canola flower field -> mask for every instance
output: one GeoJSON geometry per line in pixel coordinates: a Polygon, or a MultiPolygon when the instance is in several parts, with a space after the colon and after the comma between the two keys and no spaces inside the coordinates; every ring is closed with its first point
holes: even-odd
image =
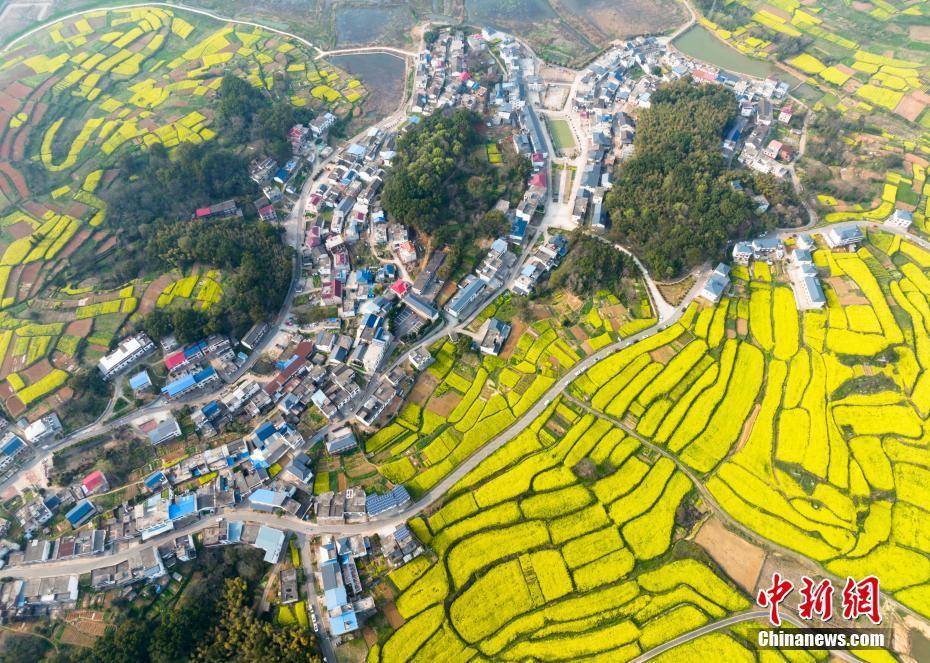
{"type": "MultiPolygon", "coordinates": [[[[727,516],[758,536],[794,551],[838,577],[879,575],[885,593],[919,614],[930,617],[930,513],[926,510],[930,468],[927,446],[930,405],[930,250],[878,231],[856,252],[836,252],[820,247],[813,254],[828,302],[823,310],[799,312],[780,266],[736,267],[732,295],[714,306],[693,303],[677,323],[593,365],[527,429],[482,462],[453,488],[437,510],[408,524],[430,551],[389,575],[398,595],[395,606],[406,623],[369,651],[369,661],[430,660],[442,651],[454,661],[486,656],[495,660],[628,660],[682,633],[748,608],[752,600],[686,536],[691,525],[675,518],[683,504],[702,504],[689,477],[671,459],[657,455],[649,446],[664,448],[700,481],[727,516]]],[[[696,655],[726,655],[728,660],[757,660],[748,623],[694,640],[662,655],[661,661],[693,660],[696,655]]],[[[783,652],[770,660],[813,660],[807,652],[783,652]]],[[[880,651],[861,653],[868,661],[892,660],[880,651]]]]}
{"type": "Polygon", "coordinates": [[[225,73],[233,73],[276,95],[286,94],[292,104],[347,114],[368,94],[360,82],[319,60],[302,45],[261,29],[228,24],[178,10],[142,6],[134,8],[95,11],[53,23],[15,46],[0,61],[0,312],[3,316],[0,361],[0,398],[8,414],[18,417],[37,403],[50,408],[72,396],[62,384],[81,363],[92,363],[110,348],[129,318],[172,303],[207,308],[222,298],[222,278],[219,274],[183,275],[176,284],[152,278],[134,281],[114,291],[102,291],[92,273],[82,282],[63,284],[54,277],[70,266],[92,264],[103,271],[116,242],[104,222],[107,212],[101,193],[121,174],[113,167],[124,152],[160,145],[170,149],[182,144],[209,141],[215,137],[213,101],[225,73]]]}

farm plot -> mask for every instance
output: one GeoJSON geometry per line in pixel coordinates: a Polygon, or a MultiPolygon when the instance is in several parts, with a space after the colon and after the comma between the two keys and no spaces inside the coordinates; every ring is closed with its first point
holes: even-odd
{"type": "MultiPolygon", "coordinates": [[[[222,23],[180,10],[143,6],[99,11],[56,22],[17,44],[0,63],[0,307],[13,319],[24,319],[23,307],[29,307],[30,322],[50,325],[72,320],[93,320],[84,353],[69,339],[58,343],[59,334],[27,336],[15,328],[0,360],[0,379],[45,360],[57,371],[74,372],[80,358],[90,363],[106,351],[128,317],[136,311],[142,291],[122,296],[99,289],[95,276],[108,273],[116,239],[105,223],[107,211],[103,194],[120,175],[117,168],[124,153],[159,145],[170,150],[182,144],[207,142],[216,136],[214,104],[224,74],[234,74],[298,107],[330,110],[340,117],[351,113],[367,94],[361,83],[315,57],[302,46],[260,29],[222,23]],[[64,271],[84,284],[52,282],[64,271]]],[[[209,308],[221,299],[224,285],[218,273],[198,273],[190,285],[183,278],[158,296],[162,305],[209,308]]],[[[32,389],[21,394],[15,376],[3,398],[10,413],[42,402],[64,382],[61,373],[49,371],[45,381],[25,384],[32,389]]]]}
{"type": "MultiPolygon", "coordinates": [[[[829,273],[827,310],[798,313],[788,299],[791,290],[769,275],[742,273],[748,283],[719,308],[684,316],[680,323],[604,360],[576,380],[573,393],[588,400],[593,408],[623,420],[624,427],[666,447],[705,479],[708,490],[728,515],[759,535],[793,549],[838,576],[875,573],[884,578],[883,586],[914,611],[930,616],[930,564],[926,560],[930,545],[920,532],[930,524],[921,508],[930,476],[925,419],[930,410],[930,290],[924,253],[906,241],[889,243],[879,238],[854,253],[827,254],[821,276],[829,273]],[[711,321],[721,309],[726,314],[721,327],[729,333],[721,345],[704,342],[711,321]],[[749,320],[748,333],[738,334],[740,319],[749,320]]],[[[634,553],[636,536],[624,524],[621,531],[634,553]]],[[[660,491],[642,488],[655,501],[660,491]]],[[[658,501],[653,511],[669,508],[658,501]]],[[[650,471],[639,485],[648,486],[650,471]]],[[[615,512],[630,514],[624,506],[615,512]]]]}
{"type": "Polygon", "coordinates": [[[404,483],[413,494],[421,494],[433,486],[467,458],[529,410],[555,381],[581,359],[579,354],[547,320],[533,325],[522,335],[506,361],[497,357],[480,358],[463,347],[441,340],[432,350],[436,361],[420,379],[433,385],[422,402],[409,402],[392,423],[367,439],[366,448],[384,476],[391,482],[404,483]]]}
{"type": "Polygon", "coordinates": [[[401,593],[395,605],[407,622],[369,653],[369,661],[428,660],[437,653],[459,652],[463,658],[478,655],[495,660],[572,660],[597,654],[611,660],[627,660],[683,632],[749,606],[747,598],[711,563],[685,558],[686,544],[677,540],[683,531],[674,524],[674,510],[690,495],[693,486],[683,474],[668,469],[668,461],[651,464],[634,455],[637,444],[621,452],[623,432],[591,416],[578,417],[559,441],[544,434],[552,424],[564,425],[566,404],[555,404],[518,437],[490,456],[451,490],[445,506],[419,525],[436,556],[430,562],[421,557],[391,574],[391,581],[401,593]],[[605,443],[616,465],[589,476],[596,453],[605,443]],[[620,523],[607,515],[616,510],[626,514],[620,523]],[[623,501],[624,509],[612,508],[623,501]],[[651,560],[647,568],[640,560],[651,560]]]}

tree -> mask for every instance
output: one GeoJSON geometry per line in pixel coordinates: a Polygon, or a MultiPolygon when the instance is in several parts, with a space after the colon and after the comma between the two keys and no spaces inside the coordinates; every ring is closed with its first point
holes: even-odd
{"type": "Polygon", "coordinates": [[[214,629],[210,642],[200,647],[193,657],[194,661],[267,661],[271,663],[285,663],[291,661],[299,663],[318,663],[320,659],[316,652],[315,639],[308,631],[296,628],[276,628],[272,625],[257,619],[248,604],[247,585],[241,578],[231,578],[226,581],[223,598],[222,613],[219,623],[214,629]]]}
{"type": "Polygon", "coordinates": [[[669,278],[721,254],[729,238],[755,231],[763,224],[753,214],[754,207],[749,197],[729,186],[736,174],[726,169],[720,150],[723,129],[735,118],[737,107],[733,93],[721,86],[698,86],[682,79],[657,90],[652,97],[652,106],[643,113],[638,123],[634,155],[620,166],[605,205],[611,220],[610,238],[619,241],[641,256],[658,277],[669,278]]]}
{"type": "MultiPolygon", "coordinates": [[[[504,163],[499,166],[490,164],[484,152],[483,139],[476,127],[482,123],[479,115],[461,108],[453,112],[437,113],[426,119],[398,140],[396,159],[386,178],[382,200],[386,211],[392,219],[414,228],[417,232],[432,237],[434,246],[469,247],[478,239],[496,236],[500,229],[493,216],[488,224],[483,217],[500,197],[509,200],[522,195],[531,166],[525,158],[513,155],[508,149],[503,152],[504,163]]],[[[465,251],[451,251],[445,265],[453,272],[465,251]]]]}
{"type": "Polygon", "coordinates": [[[551,285],[556,288],[565,287],[578,297],[589,297],[600,290],[608,290],[616,294],[620,292],[621,281],[632,272],[637,272],[636,267],[628,256],[602,240],[584,234],[575,234],[572,239],[568,254],[551,278],[551,285]]]}

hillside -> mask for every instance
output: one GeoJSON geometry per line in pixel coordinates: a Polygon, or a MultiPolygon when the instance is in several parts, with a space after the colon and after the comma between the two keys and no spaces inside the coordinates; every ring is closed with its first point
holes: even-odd
{"type": "MultiPolygon", "coordinates": [[[[279,157],[283,155],[281,128],[293,119],[309,117],[325,107],[345,116],[364,99],[366,89],[294,43],[252,27],[226,25],[197,15],[154,8],[92,12],[54,24],[24,40],[7,53],[0,68],[0,302],[0,399],[12,417],[40,404],[55,407],[73,397],[73,389],[62,387],[81,366],[94,362],[129,325],[161,306],[186,307],[201,316],[216,305],[228,310],[228,295],[243,287],[238,263],[203,250],[172,257],[165,253],[165,238],[181,241],[179,233],[158,226],[189,218],[193,210],[236,195],[249,202],[260,194],[243,171],[249,157],[239,154],[246,144],[279,157]],[[217,100],[225,76],[240,80],[269,111],[253,104],[242,117],[257,117],[251,131],[234,136],[217,100]],[[170,204],[156,201],[158,192],[171,197],[170,204]]],[[[249,301],[248,314],[214,316],[240,325],[263,312],[249,301]]]]}

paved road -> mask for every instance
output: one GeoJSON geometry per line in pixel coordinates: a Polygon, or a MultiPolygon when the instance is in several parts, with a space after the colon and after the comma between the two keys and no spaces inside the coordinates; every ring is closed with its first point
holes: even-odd
{"type": "Polygon", "coordinates": [[[383,53],[397,56],[404,59],[409,58],[418,58],[418,53],[397,48],[384,46],[372,46],[370,47],[361,47],[338,49],[323,51],[319,51],[314,59],[319,59],[331,56],[347,55],[354,54],[368,54],[383,53]]]}
{"type": "MultiPolygon", "coordinates": [[[[630,663],[644,663],[657,657],[663,653],[705,635],[748,621],[759,621],[767,623],[769,614],[768,610],[753,610],[733,615],[715,622],[710,623],[659,645],[633,659],[630,663]]],[[[780,614],[784,621],[798,627],[804,627],[808,625],[790,612],[783,608],[780,614]]],[[[846,661],[854,662],[860,660],[845,650],[830,650],[831,655],[846,661]]]]}
{"type": "Polygon", "coordinates": [[[315,576],[312,560],[312,551],[309,536],[298,536],[298,540],[302,566],[305,578],[307,597],[307,606],[316,619],[316,634],[324,656],[324,661],[334,663],[338,660],[328,631],[324,626],[318,595],[316,591],[315,576]]]}

